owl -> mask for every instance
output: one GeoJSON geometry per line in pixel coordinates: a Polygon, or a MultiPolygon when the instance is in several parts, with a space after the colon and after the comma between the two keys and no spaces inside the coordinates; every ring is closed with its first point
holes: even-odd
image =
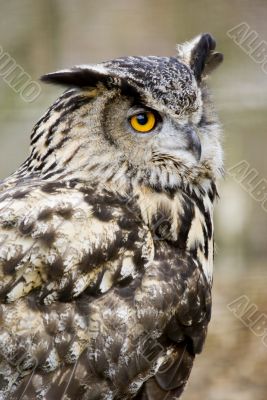
{"type": "Polygon", "coordinates": [[[202,351],[210,318],[213,257],[213,203],[217,196],[216,183],[224,170],[219,127],[206,84],[206,77],[222,60],[222,54],[215,52],[215,41],[210,34],[203,34],[177,47],[177,55],[173,57],[125,57],[93,65],[82,65],[42,76],[42,81],[66,86],[66,90],[32,129],[29,157],[14,174],[0,183],[0,399],[43,400],[67,399],[94,400],[170,400],[179,398],[188,380],[195,356],[202,351]]]}

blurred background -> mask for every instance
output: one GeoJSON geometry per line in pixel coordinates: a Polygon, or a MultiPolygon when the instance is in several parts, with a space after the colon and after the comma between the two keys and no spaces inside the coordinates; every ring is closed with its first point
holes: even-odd
{"type": "MultiPolygon", "coordinates": [[[[214,307],[207,343],[203,353],[196,362],[183,400],[267,400],[267,200],[264,208],[261,201],[253,198],[250,193],[259,181],[267,178],[267,109],[267,75],[260,64],[255,61],[227,35],[227,31],[243,22],[256,34],[258,42],[267,39],[267,0],[231,0],[226,1],[212,0],[75,0],[1,0],[0,46],[35,82],[41,74],[81,63],[93,63],[124,55],[175,55],[175,43],[183,42],[202,32],[211,32],[217,40],[217,49],[225,54],[225,63],[211,76],[210,83],[218,113],[224,129],[224,140],[226,175],[220,186],[220,200],[216,209],[216,251],[214,285],[214,307]],[[240,184],[240,179],[227,172],[242,161],[246,162],[248,171],[254,171],[254,181],[240,184]],[[248,306],[254,313],[247,312],[246,318],[237,318],[228,305],[241,296],[246,300],[248,306]]],[[[15,92],[0,75],[0,178],[5,177],[17,168],[28,154],[29,138],[32,127],[62,90],[54,87],[41,85],[40,95],[33,102],[26,102],[20,94],[15,92]]]]}

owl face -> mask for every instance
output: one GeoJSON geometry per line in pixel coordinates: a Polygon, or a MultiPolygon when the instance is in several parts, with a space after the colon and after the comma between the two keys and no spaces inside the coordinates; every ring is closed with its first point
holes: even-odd
{"type": "MultiPolygon", "coordinates": [[[[195,183],[208,176],[216,177],[222,171],[222,160],[218,124],[213,114],[204,78],[206,71],[214,68],[222,59],[220,54],[214,52],[215,44],[210,35],[203,35],[178,49],[178,57],[127,57],[91,66],[81,66],[43,76],[44,81],[76,87],[64,94],[51,110],[63,110],[64,114],[72,117],[71,122],[67,119],[69,130],[67,144],[58,150],[58,146],[54,145],[52,153],[57,165],[71,152],[76,154],[68,163],[77,169],[85,167],[101,177],[104,170],[113,175],[118,174],[122,164],[121,174],[127,173],[130,177],[145,181],[148,185],[162,189],[175,188],[183,182],[195,183]],[[74,147],[79,141],[79,149],[74,147]],[[71,111],[68,115],[68,106],[71,111]]],[[[37,153],[39,140],[33,144],[37,153]]],[[[61,113],[57,115],[60,123],[61,113]]]]}
{"type": "Polygon", "coordinates": [[[127,161],[136,168],[144,168],[149,165],[152,168],[154,162],[156,163],[158,159],[173,159],[181,162],[185,165],[191,166],[196,165],[201,161],[201,142],[197,131],[196,124],[199,119],[199,107],[194,113],[190,112],[180,116],[174,115],[166,110],[163,110],[158,107],[152,107],[144,101],[139,98],[123,95],[120,91],[116,89],[107,93],[102,93],[105,101],[105,115],[97,136],[102,138],[107,145],[105,150],[112,152],[117,151],[117,156],[127,161]]]}

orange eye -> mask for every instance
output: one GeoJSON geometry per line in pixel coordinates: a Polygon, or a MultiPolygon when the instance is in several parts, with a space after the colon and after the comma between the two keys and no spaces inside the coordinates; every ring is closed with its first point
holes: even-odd
{"type": "Polygon", "coordinates": [[[135,115],[130,118],[130,123],[133,129],[139,132],[145,133],[150,131],[155,127],[156,123],[156,118],[153,112],[149,111],[147,112],[142,112],[135,115]]]}

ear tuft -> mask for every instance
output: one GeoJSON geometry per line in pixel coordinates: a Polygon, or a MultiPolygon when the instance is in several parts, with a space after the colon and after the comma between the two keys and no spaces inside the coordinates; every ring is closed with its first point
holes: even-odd
{"type": "Polygon", "coordinates": [[[140,100],[140,94],[136,87],[130,84],[127,79],[124,79],[120,77],[110,73],[104,66],[100,65],[86,65],[82,66],[79,66],[68,69],[55,72],[44,75],[40,78],[43,82],[71,87],[84,88],[94,88],[100,83],[104,85],[107,89],[120,88],[122,94],[133,97],[140,100]]]}
{"type": "Polygon", "coordinates": [[[216,46],[216,42],[214,38],[208,33],[199,36],[186,43],[177,46],[178,54],[178,58],[183,62],[190,66],[197,80],[200,81],[204,76],[208,74],[220,64],[223,60],[223,55],[214,51],[216,46]]]}
{"type": "Polygon", "coordinates": [[[70,69],[63,70],[51,73],[44,75],[40,78],[43,82],[61,85],[71,87],[95,87],[98,82],[103,82],[104,84],[107,79],[107,75],[100,72],[91,68],[81,67],[74,67],[70,69]]]}

